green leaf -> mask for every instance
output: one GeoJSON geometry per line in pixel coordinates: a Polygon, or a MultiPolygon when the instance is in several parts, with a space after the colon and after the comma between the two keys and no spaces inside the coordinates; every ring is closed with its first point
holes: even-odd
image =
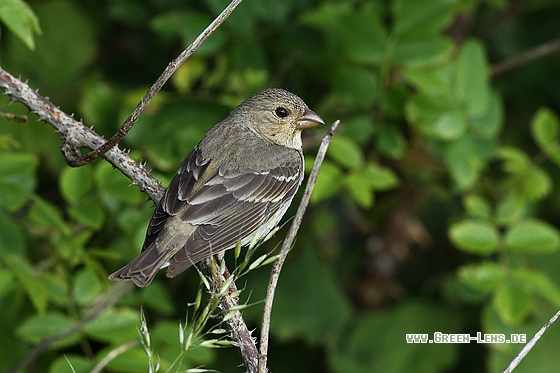
{"type": "Polygon", "coordinates": [[[400,182],[399,178],[394,171],[389,168],[379,165],[375,163],[368,163],[364,169],[360,173],[365,183],[368,183],[374,190],[381,191],[389,190],[394,188],[398,186],[400,182]]]}
{"type": "Polygon", "coordinates": [[[448,144],[445,150],[445,159],[452,177],[460,189],[464,190],[473,186],[478,179],[481,171],[494,154],[495,144],[492,140],[478,138],[478,139],[466,136],[456,141],[448,144]]]}
{"type": "Polygon", "coordinates": [[[484,255],[492,254],[496,252],[499,244],[500,237],[496,227],[487,221],[477,220],[465,220],[451,225],[449,232],[449,236],[454,245],[463,251],[473,254],[484,255]]]}
{"type": "Polygon", "coordinates": [[[0,258],[5,257],[8,253],[23,254],[25,253],[26,245],[26,241],[21,229],[10,217],[2,214],[0,210],[0,258]]]}
{"type": "Polygon", "coordinates": [[[154,282],[149,286],[142,290],[142,303],[164,315],[169,315],[173,314],[175,307],[174,303],[171,301],[167,287],[164,287],[163,282],[154,282]]]}
{"type": "Polygon", "coordinates": [[[95,273],[89,268],[85,268],[77,273],[74,279],[73,290],[73,298],[78,305],[85,305],[95,300],[96,297],[100,294],[103,289],[102,285],[95,273]]]}
{"type": "Polygon", "coordinates": [[[82,263],[84,258],[84,250],[85,246],[91,238],[94,233],[92,230],[84,230],[82,232],[68,236],[60,237],[58,244],[55,249],[58,254],[72,265],[76,265],[82,263]]]}
{"type": "Polygon", "coordinates": [[[35,47],[34,34],[40,34],[41,32],[38,19],[29,5],[22,0],[2,0],[0,3],[0,21],[21,40],[22,40],[29,49],[33,50],[35,47]]]}
{"type": "Polygon", "coordinates": [[[359,145],[351,139],[345,136],[335,136],[331,141],[329,148],[328,154],[341,165],[349,169],[355,169],[363,165],[364,160],[362,151],[359,145]]]}
{"type": "Polygon", "coordinates": [[[432,97],[440,95],[451,95],[455,87],[452,87],[452,72],[455,66],[449,63],[444,63],[438,66],[415,67],[410,66],[404,69],[404,77],[409,84],[413,85],[418,92],[432,97]]]}
{"type": "Polygon", "coordinates": [[[483,292],[487,292],[492,291],[505,281],[506,277],[506,271],[504,267],[499,264],[492,262],[481,262],[483,263],[462,266],[458,271],[458,277],[461,283],[470,288],[483,292]]]}
{"type": "Polygon", "coordinates": [[[490,99],[489,76],[489,69],[485,54],[484,48],[480,42],[471,40],[464,43],[459,53],[457,61],[457,80],[458,90],[462,97],[463,102],[465,103],[468,111],[471,115],[476,115],[484,113],[487,109],[490,99]]]}
{"type": "Polygon", "coordinates": [[[118,206],[117,202],[123,202],[126,204],[133,204],[144,200],[145,197],[140,193],[138,188],[131,185],[131,181],[120,172],[116,171],[109,163],[106,162],[99,165],[98,166],[95,171],[94,177],[102,199],[105,204],[108,208],[114,208],[118,206]]]}
{"type": "Polygon", "coordinates": [[[60,211],[55,205],[45,200],[38,196],[34,196],[33,203],[30,208],[28,214],[29,219],[34,222],[47,228],[55,228],[61,231],[66,235],[68,235],[72,232],[63,219],[60,211]]]}
{"type": "Polygon", "coordinates": [[[469,126],[473,129],[476,134],[486,138],[493,138],[497,137],[502,129],[503,125],[504,110],[501,98],[497,93],[492,91],[489,96],[487,108],[484,112],[476,115],[469,115],[469,126]]]}
{"type": "Polygon", "coordinates": [[[407,143],[405,138],[403,134],[400,129],[395,126],[391,125],[381,127],[377,140],[377,148],[379,152],[391,158],[396,159],[400,159],[404,154],[406,149],[407,143]]]}
{"type": "Polygon", "coordinates": [[[548,195],[552,189],[552,182],[550,177],[548,173],[543,169],[538,167],[532,169],[525,173],[523,180],[523,190],[524,194],[529,201],[533,201],[541,199],[548,195]]]}
{"type": "Polygon", "coordinates": [[[0,297],[14,286],[14,275],[12,271],[0,268],[0,297]]]}
{"type": "Polygon", "coordinates": [[[533,307],[533,301],[531,296],[524,287],[516,284],[509,283],[503,285],[498,288],[494,295],[492,303],[493,306],[499,316],[504,323],[511,326],[520,325],[530,313],[533,307]]]}
{"type": "Polygon", "coordinates": [[[105,212],[97,199],[90,199],[90,200],[81,202],[78,204],[71,207],[68,212],[72,217],[78,221],[83,223],[94,229],[99,229],[102,225],[105,218],[105,212]]]}
{"type": "Polygon", "coordinates": [[[504,162],[503,167],[504,171],[508,173],[519,175],[524,175],[527,170],[531,167],[531,161],[529,157],[525,152],[520,149],[513,147],[509,146],[505,146],[499,148],[496,155],[504,162]]]}
{"type": "Polygon", "coordinates": [[[352,139],[356,142],[362,145],[368,143],[371,139],[375,131],[375,126],[371,118],[365,115],[361,115],[353,117],[347,118],[344,121],[344,126],[341,126],[341,131],[343,135],[352,139]]]}
{"type": "MultiPolygon", "coordinates": [[[[37,40],[36,47],[33,52],[28,49],[14,43],[9,44],[9,50],[3,58],[8,57],[6,63],[18,66],[18,71],[24,76],[33,77],[34,85],[41,87],[48,86],[50,91],[54,93],[64,88],[73,87],[75,95],[79,95],[77,85],[82,72],[90,73],[86,69],[96,55],[97,50],[96,39],[90,15],[84,15],[85,9],[78,4],[70,1],[48,1],[44,2],[34,2],[34,9],[41,22],[42,36],[37,40]]],[[[67,91],[66,94],[72,94],[67,91]]]]}
{"type": "Polygon", "coordinates": [[[430,66],[436,63],[441,63],[453,51],[453,43],[448,37],[439,35],[424,36],[415,34],[409,34],[399,38],[392,52],[391,57],[393,63],[400,64],[410,67],[418,67],[428,65],[430,66]]]}
{"type": "Polygon", "coordinates": [[[560,166],[560,144],[559,140],[560,126],[560,122],[556,114],[547,108],[540,108],[531,121],[531,132],[534,139],[543,152],[547,154],[554,163],[558,166],[560,166]]]}
{"type": "MultiPolygon", "coordinates": [[[[334,196],[340,189],[342,185],[342,173],[340,169],[332,163],[326,160],[322,163],[316,184],[310,199],[310,203],[316,203],[334,196]]],[[[306,170],[311,170],[314,160],[307,156],[305,160],[306,166],[306,170]]]]}
{"type": "Polygon", "coordinates": [[[557,251],[560,246],[560,231],[556,228],[543,221],[536,219],[525,219],[517,225],[508,230],[505,235],[505,243],[510,250],[528,253],[549,253],[557,251]]]}
{"type": "Polygon", "coordinates": [[[334,39],[337,48],[341,50],[343,55],[352,61],[361,64],[380,64],[383,60],[387,36],[387,32],[381,19],[383,13],[379,4],[373,3],[365,3],[360,7],[360,11],[356,11],[352,4],[344,2],[327,2],[318,8],[303,15],[301,19],[303,24],[323,30],[329,37],[334,39]]]}
{"type": "Polygon", "coordinates": [[[37,277],[33,268],[26,257],[16,254],[10,254],[3,257],[4,261],[6,262],[18,279],[19,282],[29,297],[38,314],[44,314],[47,308],[49,297],[46,285],[41,279],[37,277]]]}
{"type": "Polygon", "coordinates": [[[499,225],[503,226],[515,221],[519,219],[523,214],[528,207],[524,199],[515,191],[509,191],[503,199],[498,202],[496,209],[496,218],[499,225]]]}
{"type": "Polygon", "coordinates": [[[80,355],[69,354],[65,353],[64,356],[60,356],[55,359],[51,364],[49,368],[49,373],[86,373],[90,372],[93,368],[93,362],[89,360],[85,357],[80,355]]]}
{"type": "Polygon", "coordinates": [[[349,193],[354,201],[359,205],[364,208],[368,208],[372,206],[374,201],[374,193],[371,186],[368,184],[367,180],[364,180],[364,175],[360,172],[355,172],[344,178],[344,183],[349,193]]]}
{"type": "MultiPolygon", "coordinates": [[[[110,361],[107,365],[107,370],[109,371],[125,373],[135,373],[145,371],[147,371],[148,363],[148,357],[145,352],[143,348],[139,347],[135,347],[130,349],[110,360],[110,361]]],[[[98,355],[103,356],[107,355],[110,351],[110,349],[106,349],[101,351],[98,355]]]]}
{"type": "MultiPolygon", "coordinates": [[[[16,329],[16,334],[25,341],[32,343],[38,343],[42,340],[60,333],[72,327],[73,321],[65,315],[59,312],[54,311],[50,311],[42,315],[36,315],[32,316],[16,329]]],[[[78,341],[78,334],[74,333],[68,337],[55,343],[55,347],[61,347],[73,345],[78,341]]]]}
{"type": "Polygon", "coordinates": [[[490,218],[491,212],[491,207],[487,200],[478,195],[474,194],[470,194],[465,197],[463,201],[463,204],[467,213],[473,217],[486,219],[490,218]]]}
{"type": "Polygon", "coordinates": [[[363,10],[359,12],[353,12],[340,17],[340,21],[332,34],[339,42],[344,54],[352,61],[362,64],[376,64],[382,61],[387,36],[387,32],[384,27],[380,19],[380,14],[373,9],[371,10],[363,10]],[[348,25],[353,25],[353,27],[348,27],[348,25]]]}
{"type": "Polygon", "coordinates": [[[446,141],[455,140],[461,138],[465,133],[467,126],[467,121],[465,116],[451,96],[445,95],[430,95],[420,94],[413,97],[406,105],[406,111],[408,119],[415,124],[422,133],[427,136],[446,141]]]}
{"type": "Polygon", "coordinates": [[[104,342],[113,342],[117,343],[126,341],[137,337],[137,329],[140,324],[140,318],[138,312],[128,309],[122,308],[124,309],[109,309],[94,320],[85,327],[85,332],[92,338],[104,342]]]}
{"type": "Polygon", "coordinates": [[[543,272],[534,269],[526,268],[518,268],[513,273],[512,277],[522,284],[549,301],[556,307],[560,308],[560,289],[556,283],[547,275],[543,272]]]}
{"type": "Polygon", "coordinates": [[[354,106],[361,108],[369,107],[374,101],[377,96],[378,86],[378,75],[371,69],[349,65],[343,65],[336,68],[329,76],[333,91],[337,98],[343,101],[345,105],[354,106]]]}
{"type": "Polygon", "coordinates": [[[92,166],[86,165],[87,166],[73,168],[69,167],[64,168],[61,174],[59,184],[60,191],[63,197],[70,203],[75,204],[82,200],[84,198],[92,193],[93,185],[93,179],[92,166]]]}
{"type": "Polygon", "coordinates": [[[399,35],[408,34],[418,34],[422,35],[439,34],[453,20],[456,1],[442,0],[417,0],[413,1],[403,0],[392,1],[392,10],[394,17],[394,24],[393,29],[395,33],[399,35]]]}
{"type": "Polygon", "coordinates": [[[7,152],[5,153],[0,153],[0,206],[6,207],[9,211],[13,211],[21,207],[34,189],[36,183],[35,174],[39,161],[37,157],[32,154],[12,153],[7,152]]]}
{"type": "Polygon", "coordinates": [[[81,114],[85,123],[94,126],[97,133],[106,133],[114,131],[115,126],[119,120],[118,116],[119,112],[123,105],[124,94],[107,82],[100,79],[95,79],[91,81],[85,82],[82,94],[80,98],[79,106],[81,114]]]}

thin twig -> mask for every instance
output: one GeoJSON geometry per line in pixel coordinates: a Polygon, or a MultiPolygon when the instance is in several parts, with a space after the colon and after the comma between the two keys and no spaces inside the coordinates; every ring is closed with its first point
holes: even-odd
{"type": "Polygon", "coordinates": [[[110,149],[116,146],[129,131],[154,97],[178,68],[182,64],[186,61],[213,32],[226,20],[242,0],[233,0],[197,38],[175,59],[171,61],[159,77],[140,101],[135,109],[127,119],[122,126],[110,139],[90,153],[82,155],[75,149],[71,152],[65,154],[67,163],[73,167],[78,167],[91,162],[103,155],[110,149]]]}
{"type": "Polygon", "coordinates": [[[312,192],[316,182],[318,174],[334,132],[341,121],[336,120],[332,125],[323,139],[317,154],[315,162],[307,183],[305,191],[295,216],[275,262],[274,262],[267,290],[265,301],[262,321],[258,368],[259,373],[267,373],[267,361],[270,321],[273,299],[279,276],[284,262],[291,248],[300,226],[312,192]]]}
{"type": "Polygon", "coordinates": [[[500,75],[516,68],[522,65],[532,61],[543,57],[547,55],[555,52],[560,51],[560,39],[559,39],[542,44],[534,49],[526,51],[507,60],[493,65],[490,73],[494,76],[500,75]]]}
{"type": "Polygon", "coordinates": [[[98,305],[87,314],[84,318],[77,322],[69,328],[58,334],[49,338],[43,340],[30,351],[26,356],[10,369],[9,368],[8,373],[16,373],[21,371],[24,369],[38,357],[41,353],[49,348],[52,344],[73,334],[80,330],[91,321],[99,316],[107,309],[112,306],[133,288],[132,284],[127,282],[123,282],[112,288],[110,292],[103,294],[100,298],[98,305]]]}
{"type": "Polygon", "coordinates": [[[530,351],[546,331],[556,320],[560,315],[560,310],[555,313],[552,317],[535,335],[524,347],[520,352],[513,360],[510,364],[502,373],[511,373],[525,357],[530,351]]]}

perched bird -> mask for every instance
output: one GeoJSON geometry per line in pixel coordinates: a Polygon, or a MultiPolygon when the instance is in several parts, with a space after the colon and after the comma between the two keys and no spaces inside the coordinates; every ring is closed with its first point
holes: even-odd
{"type": "Polygon", "coordinates": [[[167,277],[174,277],[201,260],[235,246],[239,242],[243,245],[264,237],[275,227],[288,208],[304,177],[304,159],[302,149],[301,131],[324,124],[322,118],[308,107],[300,97],[282,89],[266,89],[246,100],[231,112],[228,117],[213,127],[184,160],[157,206],[148,227],[141,254],[124,267],[110,275],[111,280],[132,280],[137,286],[144,287],[150,284],[160,268],[167,267],[167,277]]]}

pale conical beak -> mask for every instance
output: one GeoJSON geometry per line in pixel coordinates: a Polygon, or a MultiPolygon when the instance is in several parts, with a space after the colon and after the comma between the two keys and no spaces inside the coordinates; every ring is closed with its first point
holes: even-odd
{"type": "Polygon", "coordinates": [[[312,109],[307,108],[303,116],[298,119],[296,123],[296,130],[303,130],[315,127],[324,124],[323,119],[316,113],[312,109]]]}

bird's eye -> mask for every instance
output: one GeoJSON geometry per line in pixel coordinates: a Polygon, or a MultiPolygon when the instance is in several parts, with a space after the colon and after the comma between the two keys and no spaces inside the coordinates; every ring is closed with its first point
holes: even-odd
{"type": "Polygon", "coordinates": [[[276,107],[275,114],[280,118],[284,118],[288,116],[289,114],[288,110],[286,108],[282,107],[278,107],[277,109],[276,107]]]}

